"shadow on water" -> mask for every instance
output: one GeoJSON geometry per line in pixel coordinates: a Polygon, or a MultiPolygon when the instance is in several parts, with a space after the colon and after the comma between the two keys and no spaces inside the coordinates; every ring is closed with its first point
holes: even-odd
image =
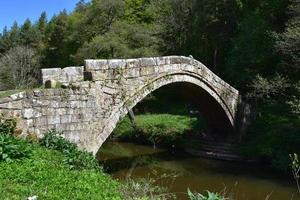
{"type": "Polygon", "coordinates": [[[108,142],[102,147],[108,149],[112,147],[119,146],[116,148],[123,148],[124,146],[128,147],[127,153],[119,154],[109,153],[100,151],[97,156],[99,161],[104,168],[107,173],[112,174],[119,171],[132,169],[132,167],[141,167],[151,165],[157,165],[164,162],[172,162],[172,161],[189,163],[189,165],[186,165],[184,170],[187,171],[199,170],[197,171],[205,170],[206,172],[210,172],[223,174],[225,173],[229,175],[241,175],[251,177],[274,179],[274,181],[279,180],[280,184],[290,185],[291,181],[286,177],[290,174],[285,174],[272,169],[266,165],[257,163],[250,163],[235,161],[221,161],[213,159],[201,158],[187,153],[182,150],[176,150],[172,151],[164,149],[154,149],[149,146],[140,145],[132,143],[118,142],[108,142]],[[134,146],[137,153],[130,151],[130,148],[134,146]],[[142,149],[138,147],[143,147],[142,149]]]}
{"type": "Polygon", "coordinates": [[[174,182],[169,191],[179,194],[177,199],[186,199],[186,192],[188,188],[202,192],[206,190],[219,191],[229,187],[230,192],[234,193],[234,198],[244,200],[248,199],[255,200],[264,199],[268,194],[272,193],[272,200],[280,200],[287,199],[300,200],[295,196],[296,192],[292,179],[288,179],[288,175],[279,173],[259,164],[222,161],[201,158],[193,156],[182,151],[170,151],[163,149],[153,149],[152,147],[138,144],[119,142],[107,142],[100,150],[98,154],[98,159],[104,167],[105,171],[114,177],[119,179],[123,179],[129,176],[136,178],[140,177],[145,178],[149,177],[156,178],[166,174],[176,174],[176,176],[170,176],[168,182],[174,182]]]}

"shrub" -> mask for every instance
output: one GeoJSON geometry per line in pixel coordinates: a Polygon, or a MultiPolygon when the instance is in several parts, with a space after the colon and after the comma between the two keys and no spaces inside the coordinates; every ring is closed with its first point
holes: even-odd
{"type": "Polygon", "coordinates": [[[290,164],[292,171],[293,176],[296,182],[297,188],[300,195],[300,185],[299,181],[300,177],[300,164],[298,156],[298,154],[294,153],[295,154],[290,154],[291,164],[290,164]]]}
{"type": "Polygon", "coordinates": [[[100,168],[100,167],[97,161],[91,153],[84,151],[79,150],[76,144],[70,142],[63,138],[61,133],[54,130],[49,130],[44,136],[41,140],[41,144],[47,148],[57,150],[61,152],[65,155],[64,163],[69,165],[71,169],[96,169],[100,168]]]}
{"type": "Polygon", "coordinates": [[[120,193],[123,198],[123,199],[132,200],[138,200],[136,199],[145,200],[165,200],[176,199],[175,195],[171,193],[168,192],[168,188],[163,187],[155,185],[155,180],[150,178],[148,179],[142,178],[135,180],[129,178],[128,177],[120,187],[119,189],[120,193]]]}
{"type": "Polygon", "coordinates": [[[0,135],[9,135],[13,134],[14,131],[16,127],[16,120],[12,118],[4,118],[4,117],[0,115],[0,135]]]}
{"type": "Polygon", "coordinates": [[[0,162],[2,161],[9,162],[13,160],[18,160],[27,157],[29,157],[31,151],[30,150],[29,146],[24,140],[16,138],[12,135],[14,131],[16,126],[16,122],[15,119],[9,118],[4,118],[2,115],[0,118],[0,162]]]}
{"type": "Polygon", "coordinates": [[[14,137],[10,135],[6,135],[0,134],[0,162],[2,161],[9,162],[15,160],[19,160],[23,158],[29,157],[31,151],[28,144],[24,140],[15,138],[14,137]]]}
{"type": "Polygon", "coordinates": [[[190,200],[224,200],[228,199],[224,197],[217,193],[212,192],[208,191],[207,192],[207,196],[205,196],[199,193],[193,192],[195,193],[191,192],[188,188],[188,196],[190,200]]]}
{"type": "Polygon", "coordinates": [[[27,47],[20,46],[9,49],[0,59],[0,90],[14,89],[18,88],[31,87],[36,85],[37,83],[39,73],[40,57],[34,49],[27,47]]]}

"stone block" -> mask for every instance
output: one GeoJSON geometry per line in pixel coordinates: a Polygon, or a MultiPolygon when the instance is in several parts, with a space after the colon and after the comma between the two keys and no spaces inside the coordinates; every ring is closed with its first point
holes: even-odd
{"type": "Polygon", "coordinates": [[[39,110],[31,108],[26,108],[24,109],[22,115],[23,113],[23,118],[26,119],[30,119],[37,118],[41,116],[42,116],[42,114],[39,110]]]}
{"type": "Polygon", "coordinates": [[[149,67],[157,65],[154,58],[142,58],[138,59],[140,60],[140,67],[149,67]]]}
{"type": "Polygon", "coordinates": [[[42,79],[44,85],[46,81],[49,80],[59,80],[60,75],[61,73],[61,69],[59,68],[50,68],[46,69],[43,69],[41,70],[42,74],[42,79]]]}
{"type": "Polygon", "coordinates": [[[60,116],[58,115],[50,115],[52,116],[48,116],[47,121],[48,121],[48,125],[51,125],[60,124],[60,116]]]}
{"type": "Polygon", "coordinates": [[[108,60],[108,64],[109,68],[125,68],[126,64],[126,60],[122,59],[111,59],[113,60],[108,60]]]}
{"type": "Polygon", "coordinates": [[[84,67],[82,66],[77,67],[73,66],[71,67],[67,67],[62,69],[61,72],[60,76],[58,81],[62,83],[73,83],[80,82],[84,80],[84,76],[83,71],[84,73],[84,67]]]}
{"type": "Polygon", "coordinates": [[[44,116],[34,119],[33,124],[34,127],[43,127],[47,125],[48,121],[47,116],[44,116]]]}
{"type": "Polygon", "coordinates": [[[72,121],[72,115],[63,115],[59,118],[61,118],[61,123],[63,124],[67,123],[71,123],[72,121]]]}
{"type": "Polygon", "coordinates": [[[96,71],[104,69],[108,69],[108,60],[103,60],[105,59],[98,60],[89,59],[85,60],[85,70],[89,72],[94,71],[96,71]]]}
{"type": "Polygon", "coordinates": [[[134,68],[139,67],[139,63],[140,63],[139,59],[126,59],[126,68],[134,68]]]}
{"type": "Polygon", "coordinates": [[[9,97],[3,97],[5,98],[0,98],[0,107],[1,105],[2,104],[7,103],[13,100],[9,97]]]}
{"type": "Polygon", "coordinates": [[[20,92],[15,94],[10,95],[10,98],[13,100],[20,100],[25,98],[26,97],[26,93],[24,92],[20,92]]]}

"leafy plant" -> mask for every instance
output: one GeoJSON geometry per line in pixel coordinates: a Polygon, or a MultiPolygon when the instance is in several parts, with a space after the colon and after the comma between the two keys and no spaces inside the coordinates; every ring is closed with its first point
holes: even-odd
{"type": "Polygon", "coordinates": [[[188,196],[190,200],[224,200],[228,199],[224,197],[217,193],[212,192],[208,191],[207,190],[207,194],[206,196],[199,193],[193,192],[192,193],[188,187],[188,196]]]}
{"type": "Polygon", "coordinates": [[[294,153],[289,155],[291,160],[291,164],[290,165],[292,169],[293,176],[296,182],[298,191],[300,195],[300,187],[299,183],[300,175],[300,164],[298,156],[298,154],[294,153]]]}
{"type": "Polygon", "coordinates": [[[0,134],[0,161],[10,162],[14,160],[19,160],[23,158],[29,157],[31,151],[28,144],[24,141],[21,139],[14,138],[13,136],[9,135],[0,134]]]}
{"type": "Polygon", "coordinates": [[[18,160],[29,156],[31,151],[27,143],[21,139],[16,138],[12,135],[14,131],[16,126],[16,122],[15,119],[11,118],[5,118],[2,116],[0,116],[0,162],[2,161],[9,162],[13,160],[18,160]]]}
{"type": "Polygon", "coordinates": [[[97,161],[91,153],[84,151],[79,150],[76,144],[72,143],[68,141],[64,138],[62,137],[62,133],[54,130],[49,130],[44,136],[41,140],[41,144],[47,148],[57,150],[61,152],[65,155],[64,163],[68,164],[69,165],[71,169],[97,169],[101,166],[99,166],[97,161]]]}
{"type": "Polygon", "coordinates": [[[6,118],[0,115],[0,134],[2,135],[6,135],[13,134],[14,129],[15,131],[16,125],[16,120],[12,118],[6,118]]]}
{"type": "Polygon", "coordinates": [[[166,200],[175,199],[175,195],[171,193],[169,193],[167,188],[155,185],[155,180],[150,178],[146,179],[145,178],[141,178],[136,180],[130,179],[132,178],[127,178],[119,189],[121,194],[124,199],[131,200],[138,200],[142,199],[149,200],[166,200]]]}
{"type": "Polygon", "coordinates": [[[89,169],[83,170],[73,170],[69,168],[69,166],[64,164],[65,155],[61,152],[44,147],[36,143],[32,143],[30,146],[32,153],[29,159],[24,159],[19,162],[0,162],[0,188],[1,200],[13,200],[26,199],[30,196],[38,196],[38,199],[48,200],[61,199],[90,199],[113,200],[122,200],[118,190],[120,184],[108,175],[102,172],[102,170],[89,169]]]}

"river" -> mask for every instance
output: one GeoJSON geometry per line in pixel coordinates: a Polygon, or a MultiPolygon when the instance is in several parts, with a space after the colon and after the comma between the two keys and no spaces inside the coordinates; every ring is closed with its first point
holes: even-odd
{"type": "Polygon", "coordinates": [[[187,199],[187,188],[193,191],[197,191],[202,193],[207,190],[211,191],[220,192],[224,191],[228,196],[232,197],[236,200],[265,200],[268,195],[270,200],[300,200],[295,187],[294,181],[285,177],[288,175],[283,175],[273,171],[270,168],[256,164],[223,161],[201,158],[192,156],[181,151],[171,151],[158,148],[154,149],[150,146],[123,142],[117,142],[107,141],[101,148],[98,154],[98,158],[104,166],[105,171],[112,175],[116,179],[124,179],[129,176],[132,178],[137,178],[141,177],[146,178],[150,177],[156,179],[157,184],[161,186],[168,187],[169,191],[176,194],[178,200],[183,200],[187,199]]]}

